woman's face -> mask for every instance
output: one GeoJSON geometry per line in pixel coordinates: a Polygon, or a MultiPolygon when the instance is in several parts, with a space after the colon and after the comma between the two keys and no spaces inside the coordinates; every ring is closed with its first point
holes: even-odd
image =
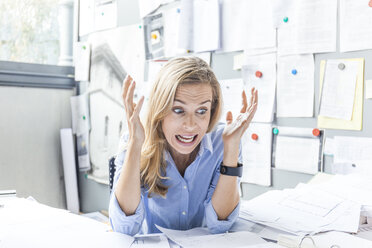
{"type": "Polygon", "coordinates": [[[210,121],[212,101],[212,89],[210,85],[205,83],[201,83],[197,84],[187,84],[179,86],[177,90],[171,111],[164,119],[162,123],[162,129],[166,139],[172,150],[173,150],[181,154],[190,154],[198,145],[207,131],[210,121]]]}

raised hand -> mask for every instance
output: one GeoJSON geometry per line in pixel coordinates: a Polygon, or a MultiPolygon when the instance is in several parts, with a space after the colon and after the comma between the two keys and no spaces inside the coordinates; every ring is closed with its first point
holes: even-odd
{"type": "Polygon", "coordinates": [[[133,103],[133,98],[135,87],[135,82],[130,75],[126,75],[128,76],[124,80],[122,94],[123,102],[125,107],[127,123],[128,123],[129,135],[129,141],[134,142],[139,145],[142,145],[145,139],[145,132],[142,124],[140,120],[139,114],[142,107],[144,100],[144,96],[141,97],[137,104],[133,103]]]}
{"type": "Polygon", "coordinates": [[[232,142],[236,144],[239,144],[241,138],[244,133],[249,126],[250,123],[253,118],[255,113],[257,109],[258,99],[258,91],[253,88],[251,90],[251,94],[250,103],[248,107],[245,91],[243,91],[242,96],[242,107],[239,115],[233,122],[233,117],[231,111],[227,112],[226,121],[227,123],[222,136],[225,144],[232,142]]]}

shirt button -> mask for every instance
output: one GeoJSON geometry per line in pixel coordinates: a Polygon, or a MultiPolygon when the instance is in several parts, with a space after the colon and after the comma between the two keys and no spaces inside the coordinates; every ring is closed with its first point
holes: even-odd
{"type": "Polygon", "coordinates": [[[187,186],[184,186],[184,189],[187,189],[187,186]]]}
{"type": "Polygon", "coordinates": [[[182,215],[186,215],[186,212],[184,211],[183,210],[182,215]]]}

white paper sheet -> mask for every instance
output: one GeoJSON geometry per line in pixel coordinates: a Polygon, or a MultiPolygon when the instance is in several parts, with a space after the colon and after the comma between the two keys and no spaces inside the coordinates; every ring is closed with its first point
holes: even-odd
{"type": "Polygon", "coordinates": [[[140,17],[143,18],[147,15],[156,10],[160,5],[161,4],[161,0],[138,0],[139,7],[140,17]]]}
{"type": "Polygon", "coordinates": [[[244,50],[250,50],[266,48],[276,48],[276,31],[272,24],[272,19],[271,0],[262,0],[258,1],[254,0],[249,0],[247,4],[248,4],[246,15],[248,19],[245,26],[242,29],[247,31],[246,35],[247,39],[246,40],[244,50]]]}
{"type": "Polygon", "coordinates": [[[164,234],[160,234],[156,233],[157,234],[137,235],[136,234],[135,239],[132,245],[131,244],[131,248],[149,248],[153,247],[160,248],[170,248],[170,245],[167,238],[164,234]]]}
{"type": "Polygon", "coordinates": [[[325,191],[321,188],[311,187],[307,185],[303,185],[294,189],[286,189],[281,191],[275,190],[269,191],[249,201],[242,202],[241,207],[241,213],[240,217],[289,232],[296,234],[305,234],[314,233],[322,231],[335,230],[350,232],[356,232],[359,224],[360,204],[356,203],[352,201],[325,191]]]}
{"type": "Polygon", "coordinates": [[[75,80],[78,81],[89,81],[90,65],[90,58],[91,48],[89,43],[87,42],[76,42],[74,45],[74,56],[75,76],[75,80]]]}
{"type": "Polygon", "coordinates": [[[365,98],[367,99],[371,99],[372,97],[372,80],[366,80],[365,83],[365,98]]]}
{"type": "Polygon", "coordinates": [[[164,56],[167,57],[173,57],[180,53],[178,49],[177,43],[179,38],[178,36],[179,34],[179,27],[180,15],[181,11],[179,6],[176,7],[168,9],[163,12],[164,19],[164,56]]]}
{"type": "Polygon", "coordinates": [[[314,59],[312,53],[307,55],[298,55],[282,56],[278,57],[277,92],[277,117],[313,117],[314,103],[314,59]]]}
{"type": "Polygon", "coordinates": [[[72,122],[72,129],[73,133],[79,135],[84,133],[88,133],[90,129],[89,104],[88,106],[88,94],[83,94],[76,96],[72,96],[70,99],[71,106],[72,122]]]}
{"type": "Polygon", "coordinates": [[[248,17],[249,3],[252,1],[240,0],[222,0],[222,14],[221,18],[222,28],[222,42],[221,51],[226,52],[230,52],[235,51],[244,50],[245,43],[247,39],[247,31],[246,24],[247,26],[248,17]]]}
{"type": "Polygon", "coordinates": [[[341,0],[340,3],[340,52],[354,51],[359,50],[372,49],[372,42],[371,44],[372,36],[372,8],[368,5],[370,1],[360,0],[341,0]]]}
{"type": "Polygon", "coordinates": [[[366,161],[364,162],[370,161],[372,165],[372,138],[361,137],[341,136],[334,136],[335,147],[334,162],[337,163],[356,163],[362,161],[366,161]]]}
{"type": "Polygon", "coordinates": [[[294,137],[285,136],[279,135],[276,140],[275,163],[275,168],[311,174],[315,174],[318,172],[319,152],[320,143],[319,139],[308,138],[294,137]]]}
{"type": "Polygon", "coordinates": [[[267,124],[251,123],[248,129],[245,133],[242,138],[242,146],[243,162],[244,166],[243,171],[242,182],[254,183],[265,186],[271,186],[271,158],[272,136],[272,128],[271,124],[267,124]],[[254,140],[252,137],[254,134],[258,136],[258,140],[254,140]]]}
{"type": "Polygon", "coordinates": [[[180,5],[180,16],[179,25],[178,48],[185,51],[189,50],[194,50],[194,34],[193,30],[194,16],[194,2],[190,0],[181,0],[180,5]]]}
{"type": "Polygon", "coordinates": [[[215,247],[219,248],[230,247],[240,247],[249,245],[262,244],[267,242],[261,238],[256,234],[249,232],[244,231],[240,232],[230,233],[217,234],[211,235],[207,229],[197,228],[192,229],[185,231],[180,231],[169,229],[164,228],[157,226],[158,229],[164,233],[167,237],[183,247],[194,248],[200,248],[215,247]]]}
{"type": "Polygon", "coordinates": [[[250,96],[251,88],[254,87],[258,90],[258,105],[257,110],[254,117],[252,121],[255,122],[273,122],[273,117],[275,101],[276,79],[276,54],[265,54],[267,55],[251,56],[247,56],[244,61],[244,64],[242,68],[242,73],[248,99],[250,96]],[[258,71],[262,72],[262,77],[260,78],[255,76],[255,73],[258,71]]]}
{"type": "Polygon", "coordinates": [[[332,52],[336,51],[337,12],[337,0],[330,0],[326,1],[320,0],[316,0],[312,1],[295,1],[293,14],[288,17],[288,22],[281,25],[278,31],[278,55],[300,54],[328,52],[332,52]]]}
{"type": "Polygon", "coordinates": [[[92,0],[79,0],[79,36],[83,36],[88,34],[94,31],[94,8],[95,2],[92,0]]]}
{"type": "Polygon", "coordinates": [[[321,96],[320,108],[319,115],[334,118],[347,120],[351,120],[353,110],[357,77],[358,69],[358,62],[353,61],[333,60],[328,60],[326,65],[325,74],[321,96]],[[345,66],[344,70],[339,69],[340,64],[344,64],[345,66]]]}
{"type": "Polygon", "coordinates": [[[244,88],[243,81],[242,79],[227,79],[225,80],[220,80],[220,85],[222,92],[224,105],[223,106],[223,111],[221,117],[221,121],[226,122],[226,115],[228,111],[231,111],[234,119],[240,114],[240,111],[242,107],[242,93],[244,88]]]}
{"type": "Polygon", "coordinates": [[[194,0],[193,30],[194,34],[194,51],[197,52],[212,51],[216,50],[220,48],[220,8],[218,0],[194,0]]]}
{"type": "Polygon", "coordinates": [[[117,0],[93,0],[95,1],[94,12],[94,23],[95,31],[96,31],[113,28],[117,26],[117,0]]]}
{"type": "Polygon", "coordinates": [[[290,19],[288,20],[291,20],[295,10],[295,6],[296,0],[285,0],[277,1],[273,0],[275,1],[271,1],[272,19],[272,24],[274,28],[284,27],[288,24],[282,20],[286,17],[290,19]]]}

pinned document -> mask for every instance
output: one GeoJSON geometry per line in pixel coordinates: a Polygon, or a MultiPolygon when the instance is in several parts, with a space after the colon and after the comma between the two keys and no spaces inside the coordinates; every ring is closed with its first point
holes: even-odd
{"type": "Polygon", "coordinates": [[[242,138],[242,149],[244,169],[243,170],[242,182],[254,183],[265,186],[271,186],[271,158],[272,136],[272,128],[271,124],[251,123],[248,129],[244,134],[242,138]]]}
{"type": "Polygon", "coordinates": [[[322,155],[321,150],[323,142],[322,141],[324,136],[322,134],[318,129],[306,128],[282,127],[277,127],[273,129],[274,135],[273,146],[274,162],[275,168],[310,174],[316,174],[322,167],[322,155]]]}
{"type": "MultiPolygon", "coordinates": [[[[357,62],[357,71],[354,102],[353,105],[352,116],[351,120],[345,120],[328,117],[322,116],[318,116],[318,128],[340,129],[351,130],[362,130],[363,110],[363,92],[364,70],[364,58],[356,58],[354,59],[348,59],[340,60],[340,62],[346,61],[350,61],[357,62]]],[[[322,86],[324,82],[325,75],[326,61],[322,60],[320,63],[320,94],[321,96],[322,86]]]]}
{"type": "Polygon", "coordinates": [[[90,60],[91,48],[90,43],[86,42],[78,42],[74,44],[74,56],[75,76],[75,81],[89,81],[90,64],[90,60]]]}

